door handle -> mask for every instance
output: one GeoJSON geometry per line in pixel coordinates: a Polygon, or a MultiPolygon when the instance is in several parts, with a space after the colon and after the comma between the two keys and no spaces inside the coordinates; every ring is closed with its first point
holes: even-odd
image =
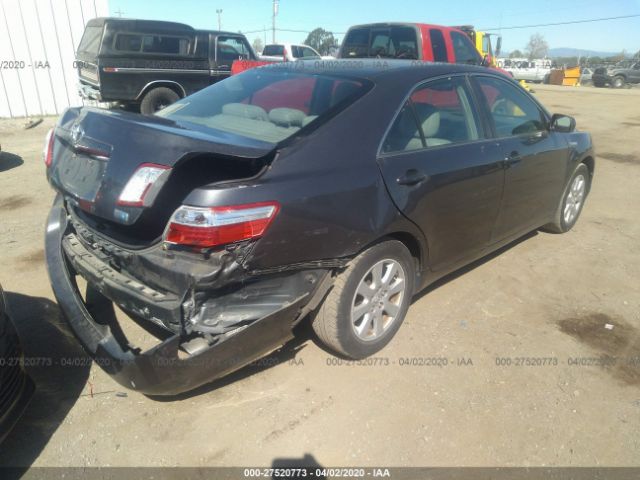
{"type": "Polygon", "coordinates": [[[510,154],[505,157],[504,161],[505,163],[505,167],[508,168],[511,166],[516,164],[523,160],[522,159],[522,158],[518,151],[513,150],[510,154]]]}
{"type": "Polygon", "coordinates": [[[397,178],[397,183],[400,185],[412,186],[428,180],[429,176],[415,169],[410,169],[405,172],[405,174],[397,178]]]}

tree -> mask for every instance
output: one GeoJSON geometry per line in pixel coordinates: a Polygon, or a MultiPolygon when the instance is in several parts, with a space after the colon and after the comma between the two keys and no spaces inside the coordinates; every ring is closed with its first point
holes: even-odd
{"type": "Polygon", "coordinates": [[[256,37],[253,42],[252,45],[253,49],[256,53],[260,53],[262,52],[264,47],[262,39],[260,37],[256,37]]]}
{"type": "Polygon", "coordinates": [[[536,33],[531,36],[527,45],[525,48],[525,52],[529,60],[546,57],[549,49],[549,46],[542,35],[538,33],[536,33]]]}
{"type": "Polygon", "coordinates": [[[516,49],[517,50],[513,50],[509,55],[509,58],[518,58],[523,57],[523,53],[520,50],[516,49]]]}
{"type": "Polygon", "coordinates": [[[322,55],[329,55],[332,49],[338,44],[332,32],[319,28],[317,28],[311,31],[303,43],[315,49],[322,55]]]}

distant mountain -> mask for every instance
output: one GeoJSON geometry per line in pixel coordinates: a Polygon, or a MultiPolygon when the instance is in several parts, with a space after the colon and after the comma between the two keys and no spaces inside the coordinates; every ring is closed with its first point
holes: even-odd
{"type": "MultiPolygon", "coordinates": [[[[581,49],[573,48],[553,48],[549,49],[548,56],[553,58],[556,57],[572,57],[583,56],[581,57],[592,56],[607,57],[619,55],[621,52],[613,52],[593,51],[581,49]]],[[[633,52],[627,52],[627,57],[633,57],[633,52]]]]}

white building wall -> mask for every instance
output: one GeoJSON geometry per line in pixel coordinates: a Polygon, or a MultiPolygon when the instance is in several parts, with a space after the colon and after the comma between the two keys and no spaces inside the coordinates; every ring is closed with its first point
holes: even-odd
{"type": "Polygon", "coordinates": [[[76,49],[82,36],[86,22],[95,17],[108,16],[108,0],[0,0],[0,117],[21,117],[60,114],[66,107],[82,105],[82,101],[76,92],[77,74],[74,63],[76,49]]]}

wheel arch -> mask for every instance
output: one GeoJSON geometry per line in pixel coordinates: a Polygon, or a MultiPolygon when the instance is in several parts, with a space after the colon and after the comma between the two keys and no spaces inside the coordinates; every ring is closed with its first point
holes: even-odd
{"type": "Polygon", "coordinates": [[[592,181],[594,176],[595,162],[594,158],[591,156],[586,156],[580,163],[585,165],[589,172],[590,181],[589,184],[590,186],[592,181]]]}
{"type": "Polygon", "coordinates": [[[415,275],[415,291],[420,290],[424,272],[427,268],[426,264],[428,257],[428,246],[425,239],[420,239],[413,233],[401,230],[386,233],[363,247],[356,256],[375,245],[386,241],[393,240],[401,242],[407,249],[414,259],[415,275]]]}
{"type": "Polygon", "coordinates": [[[186,91],[182,85],[177,82],[169,80],[155,80],[148,83],[143,87],[138,95],[137,94],[136,100],[140,100],[148,93],[152,90],[156,88],[163,87],[168,88],[174,91],[180,98],[184,98],[186,95],[186,91]]]}

